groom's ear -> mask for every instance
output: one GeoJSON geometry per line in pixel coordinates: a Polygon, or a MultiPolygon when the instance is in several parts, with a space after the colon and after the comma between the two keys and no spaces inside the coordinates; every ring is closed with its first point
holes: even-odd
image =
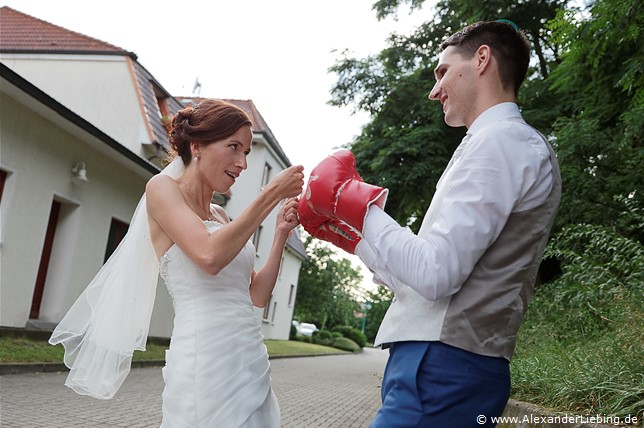
{"type": "Polygon", "coordinates": [[[491,49],[488,45],[481,45],[475,53],[475,57],[477,62],[477,69],[479,74],[484,73],[489,66],[492,60],[491,49]]]}

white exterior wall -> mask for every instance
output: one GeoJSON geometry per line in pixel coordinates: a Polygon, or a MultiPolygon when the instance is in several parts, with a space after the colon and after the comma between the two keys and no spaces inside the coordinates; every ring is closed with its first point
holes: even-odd
{"type": "MultiPolygon", "coordinates": [[[[25,107],[3,97],[1,166],[10,172],[4,192],[1,217],[3,246],[0,252],[2,286],[0,290],[0,326],[24,327],[27,321],[51,205],[53,198],[63,203],[51,264],[57,268],[49,270],[40,313],[40,321],[58,322],[102,265],[112,216],[128,224],[148,178],[123,167],[123,157],[106,159],[105,151],[97,150],[57,125],[38,116],[25,107]],[[70,168],[78,161],[85,162],[90,182],[82,185],[71,183],[70,168]],[[20,270],[14,267],[19,259],[20,270]]],[[[130,58],[118,56],[2,54],[2,62],[43,91],[138,155],[142,155],[142,145],[150,142],[143,117],[130,58]]],[[[256,314],[263,323],[264,336],[271,339],[288,339],[294,306],[288,304],[291,285],[297,283],[301,261],[294,253],[286,250],[281,273],[274,291],[267,319],[263,319],[264,309],[257,309],[256,314]]],[[[285,168],[261,135],[257,133],[247,167],[231,190],[233,195],[226,208],[232,219],[238,216],[260,192],[265,161],[272,166],[272,178],[285,168]]],[[[150,330],[150,336],[169,337],[172,331],[174,313],[165,285],[160,280],[150,330]]],[[[262,267],[272,245],[277,208],[264,221],[256,262],[256,270],[262,267]]]]}
{"type": "MultiPolygon", "coordinates": [[[[265,337],[271,339],[288,340],[294,307],[294,298],[289,306],[288,301],[291,285],[297,286],[301,261],[292,251],[285,249],[280,274],[273,293],[266,319],[264,317],[264,308],[256,308],[256,314],[262,322],[262,329],[265,337]]],[[[264,168],[267,162],[271,167],[271,179],[281,172],[285,167],[263,139],[256,135],[252,147],[251,153],[248,158],[248,165],[247,170],[243,172],[231,189],[232,197],[225,208],[231,218],[235,218],[254,200],[261,190],[264,168]]],[[[262,230],[258,247],[255,266],[256,270],[260,269],[265,263],[272,245],[278,208],[276,208],[267,217],[262,224],[262,230]]]]}
{"type": "MultiPolygon", "coordinates": [[[[268,318],[264,319],[264,308],[255,308],[256,315],[262,322],[262,332],[267,339],[288,340],[293,313],[301,260],[291,251],[287,248],[284,253],[281,271],[273,292],[273,297],[269,305],[268,318]],[[291,285],[296,286],[291,294],[291,285]],[[289,297],[292,293],[291,301],[289,305],[289,297]]],[[[258,195],[261,190],[264,166],[267,161],[272,167],[271,179],[285,168],[261,138],[255,138],[248,160],[247,168],[236,181],[231,189],[232,197],[224,207],[229,216],[233,219],[240,215],[258,195]]],[[[159,281],[150,330],[150,335],[157,337],[170,337],[173,325],[172,304],[163,281],[159,281]]],[[[276,216],[279,209],[275,208],[264,221],[256,257],[255,270],[259,269],[264,265],[272,244],[275,228],[276,216]]]]}
{"type": "Polygon", "coordinates": [[[288,340],[292,321],[301,261],[299,257],[291,250],[287,247],[284,253],[280,274],[270,304],[271,305],[267,319],[262,319],[264,335],[268,338],[280,340],[288,340]]]}
{"type": "Polygon", "coordinates": [[[58,55],[30,54],[3,54],[1,58],[4,64],[59,102],[88,121],[136,154],[141,154],[141,144],[150,144],[151,140],[144,121],[142,108],[136,90],[137,86],[130,59],[124,56],[98,55],[58,55]]]}
{"type": "Polygon", "coordinates": [[[87,141],[66,131],[69,121],[53,114],[51,122],[24,105],[2,93],[0,97],[0,112],[2,116],[2,125],[0,129],[0,167],[9,173],[0,206],[2,221],[2,244],[0,250],[0,325],[23,328],[28,321],[35,284],[52,202],[57,199],[62,205],[40,311],[40,321],[58,322],[102,265],[112,217],[128,223],[150,175],[138,172],[109,157],[87,141]],[[80,160],[85,163],[89,182],[80,184],[71,181],[71,167],[80,160]]]}

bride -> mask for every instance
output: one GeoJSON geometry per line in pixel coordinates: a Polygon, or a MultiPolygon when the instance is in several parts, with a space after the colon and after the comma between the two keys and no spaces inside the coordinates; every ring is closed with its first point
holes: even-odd
{"type": "MultiPolygon", "coordinates": [[[[214,192],[225,193],[246,168],[252,142],[251,121],[237,106],[218,100],[206,100],[197,105],[180,110],[173,119],[170,141],[177,157],[163,172],[151,179],[135,216],[144,214],[149,235],[147,251],[156,256],[150,266],[156,266],[169,291],[175,312],[174,327],[163,373],[164,382],[162,427],[280,427],[279,408],[270,384],[270,368],[261,328],[252,306],[263,307],[268,303],[277,278],[282,252],[290,231],[298,225],[296,196],[300,194],[303,184],[303,167],[291,166],[274,178],[239,216],[231,221],[223,208],[210,203],[214,192]],[[254,272],[255,250],[250,239],[266,217],[282,201],[272,247],[266,263],[258,272],[254,272]]],[[[65,362],[72,368],[66,384],[78,392],[105,398],[112,397],[129,371],[131,352],[117,348],[118,358],[113,362],[113,342],[128,342],[138,350],[145,345],[140,343],[150,324],[141,321],[136,304],[128,303],[137,314],[131,324],[122,320],[130,311],[120,306],[115,314],[93,315],[101,322],[89,321],[75,332],[69,326],[79,305],[101,312],[94,301],[126,300],[93,297],[110,288],[106,285],[94,292],[96,278],[59,325],[50,342],[64,344],[66,349],[65,362]],[[127,339],[112,331],[120,326],[128,332],[122,333],[127,339]],[[116,323],[109,329],[103,325],[106,318],[116,323]],[[101,367],[96,367],[100,357],[107,362],[101,367]]],[[[125,254],[116,254],[116,262],[109,260],[102,270],[119,270],[119,264],[132,263],[125,254]]],[[[120,294],[129,295],[140,291],[130,291],[127,287],[140,288],[141,283],[121,287],[120,294]]],[[[128,235],[137,230],[134,218],[128,235]]],[[[129,251],[132,256],[141,251],[140,246],[129,251]]],[[[125,238],[121,253],[129,249],[125,238]]],[[[144,313],[151,311],[146,301],[144,313]]]]}

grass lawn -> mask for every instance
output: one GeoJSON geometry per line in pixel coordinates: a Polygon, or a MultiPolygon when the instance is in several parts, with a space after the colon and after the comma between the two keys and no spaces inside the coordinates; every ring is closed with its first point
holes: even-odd
{"type": "Polygon", "coordinates": [[[297,341],[273,340],[264,340],[270,356],[308,355],[319,354],[351,353],[350,352],[331,347],[315,344],[297,341]]]}
{"type": "MultiPolygon", "coordinates": [[[[62,345],[53,346],[42,340],[6,336],[0,338],[0,364],[13,363],[30,363],[63,362],[63,349],[62,345]]],[[[270,356],[311,355],[342,353],[347,352],[335,348],[297,341],[271,340],[265,341],[270,356]]],[[[156,360],[164,360],[165,346],[149,343],[145,352],[135,351],[133,357],[133,361],[156,360]]]]}

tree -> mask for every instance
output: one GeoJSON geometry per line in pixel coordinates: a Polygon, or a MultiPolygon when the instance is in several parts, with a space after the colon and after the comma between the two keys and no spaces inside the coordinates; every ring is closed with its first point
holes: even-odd
{"type": "Polygon", "coordinates": [[[382,321],[391,303],[394,296],[393,292],[383,286],[379,286],[376,290],[366,292],[366,298],[371,306],[366,315],[367,316],[365,324],[365,334],[370,342],[374,341],[382,321]]]}
{"type": "MultiPolygon", "coordinates": [[[[549,42],[550,30],[542,24],[555,17],[564,2],[560,0],[516,3],[508,0],[482,2],[470,0],[442,0],[436,6],[435,19],[418,27],[410,36],[392,35],[387,41],[387,46],[381,53],[362,59],[351,58],[346,51],[330,70],[338,75],[338,80],[332,89],[331,105],[348,106],[370,113],[371,119],[360,136],[349,147],[355,154],[359,172],[365,180],[390,189],[386,210],[399,222],[417,231],[434,192],[435,186],[456,147],[465,133],[465,129],[450,128],[444,124],[442,112],[437,103],[430,102],[427,97],[434,83],[433,72],[443,38],[469,23],[481,20],[504,18],[512,19],[525,31],[535,47],[536,66],[530,71],[530,78],[523,89],[525,117],[547,133],[559,111],[556,98],[550,96],[544,86],[544,79],[558,60],[558,49],[549,42]]],[[[379,20],[394,13],[401,4],[410,3],[412,10],[423,5],[423,0],[380,0],[373,5],[379,20]]]]}
{"type": "MultiPolygon", "coordinates": [[[[530,0],[519,2],[505,1],[439,0],[434,19],[417,28],[409,37],[392,35],[385,50],[365,59],[343,57],[330,69],[339,75],[330,104],[347,105],[371,113],[371,121],[350,148],[355,153],[359,170],[365,180],[391,189],[386,209],[399,222],[417,231],[439,175],[465,130],[452,130],[443,125],[441,112],[424,99],[433,83],[432,72],[441,37],[477,20],[511,19],[525,30],[534,47],[534,61],[520,94],[519,102],[525,119],[548,136],[558,156],[563,182],[562,201],[546,256],[560,264],[559,272],[536,291],[522,330],[524,343],[517,346],[519,366],[513,363],[513,375],[525,380],[516,390],[530,391],[546,404],[564,409],[586,409],[586,413],[641,414],[642,345],[641,326],[644,289],[642,278],[644,225],[642,200],[644,153],[644,2],[633,0],[596,0],[580,11],[562,1],[530,0]],[[563,350],[555,355],[575,364],[589,356],[581,381],[565,363],[557,370],[557,363],[545,358],[553,348],[563,350]],[[536,355],[546,342],[554,342],[544,355],[536,355]],[[595,390],[585,390],[584,380],[599,387],[595,390]],[[605,379],[621,379],[609,388],[605,379]],[[588,343],[593,345],[593,355],[588,354],[588,343]],[[552,379],[543,374],[550,372],[557,374],[552,379]],[[557,397],[557,402],[548,403],[549,397],[557,397]],[[525,345],[533,340],[538,346],[525,345]]],[[[421,8],[425,0],[378,0],[373,6],[379,18],[393,14],[402,3],[421,8]]],[[[375,335],[373,302],[366,328],[369,339],[375,335]]],[[[383,307],[389,306],[383,295],[383,307]]]]}
{"type": "Polygon", "coordinates": [[[347,259],[338,259],[335,255],[335,250],[322,242],[309,236],[305,242],[308,258],[302,265],[300,271],[298,291],[295,304],[294,315],[299,321],[315,323],[320,328],[329,329],[336,325],[349,325],[353,323],[354,311],[359,307],[353,290],[357,289],[362,279],[360,272],[355,269],[347,259]]]}
{"type": "Polygon", "coordinates": [[[625,214],[629,211],[642,209],[642,190],[644,186],[644,176],[641,171],[644,164],[644,46],[642,38],[644,23],[644,6],[642,2],[625,0],[598,0],[583,14],[574,9],[562,11],[551,24],[554,42],[563,52],[561,62],[547,80],[568,114],[555,122],[556,146],[561,165],[564,191],[557,224],[584,223],[615,227],[641,243],[644,236],[642,228],[635,227],[625,214]]]}

